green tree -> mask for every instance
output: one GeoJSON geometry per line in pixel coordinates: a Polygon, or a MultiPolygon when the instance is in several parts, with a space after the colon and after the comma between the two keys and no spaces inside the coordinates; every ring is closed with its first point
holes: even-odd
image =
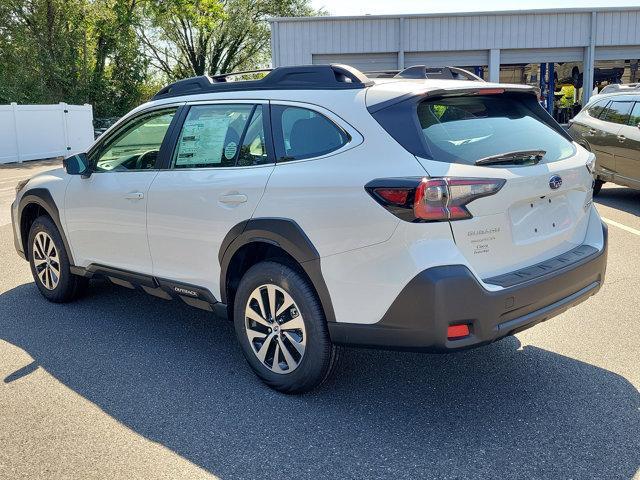
{"type": "Polygon", "coordinates": [[[0,0],[0,103],[14,102],[25,103],[92,103],[96,116],[119,116],[141,101],[148,72],[148,61],[142,51],[135,32],[139,11],[137,0],[0,0]]]}
{"type": "Polygon", "coordinates": [[[138,31],[140,38],[153,65],[171,79],[207,74],[212,75],[225,72],[256,68],[268,63],[269,55],[270,33],[267,18],[279,16],[306,16],[318,13],[309,6],[309,0],[144,0],[143,7],[145,21],[138,31]]]}

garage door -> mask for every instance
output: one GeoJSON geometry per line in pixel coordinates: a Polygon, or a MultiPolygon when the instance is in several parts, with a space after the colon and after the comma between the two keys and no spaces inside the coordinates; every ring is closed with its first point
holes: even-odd
{"type": "Polygon", "coordinates": [[[409,67],[413,65],[425,65],[429,67],[454,66],[461,67],[480,66],[484,66],[488,64],[489,51],[485,50],[478,50],[476,51],[456,51],[422,52],[405,52],[405,66],[409,67]]]}
{"type": "Polygon", "coordinates": [[[595,60],[623,60],[640,59],[640,47],[634,46],[619,46],[615,47],[596,47],[595,54],[595,60]]]}
{"type": "Polygon", "coordinates": [[[555,49],[509,49],[501,50],[500,55],[500,61],[501,65],[516,64],[545,63],[556,62],[579,62],[583,61],[584,52],[584,48],[557,48],[555,49]]]}
{"type": "Polygon", "coordinates": [[[397,53],[372,53],[370,54],[312,54],[312,60],[313,64],[327,64],[336,63],[349,65],[362,71],[398,70],[397,58],[398,59],[397,53]]]}

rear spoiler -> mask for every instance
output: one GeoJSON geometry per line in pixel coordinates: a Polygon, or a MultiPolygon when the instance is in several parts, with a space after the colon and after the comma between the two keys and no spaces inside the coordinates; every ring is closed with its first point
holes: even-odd
{"type": "Polygon", "coordinates": [[[369,106],[368,111],[372,114],[396,104],[412,99],[434,98],[452,96],[481,95],[511,93],[533,94],[537,98],[537,94],[534,87],[526,85],[494,85],[490,84],[487,86],[478,85],[478,87],[445,89],[422,89],[407,93],[380,103],[369,106]]]}

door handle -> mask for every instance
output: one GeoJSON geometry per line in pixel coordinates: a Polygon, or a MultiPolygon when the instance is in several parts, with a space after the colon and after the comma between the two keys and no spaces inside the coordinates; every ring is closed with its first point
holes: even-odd
{"type": "Polygon", "coordinates": [[[619,142],[622,143],[624,143],[626,139],[627,138],[623,135],[618,135],[617,137],[619,142]]]}
{"type": "Polygon", "coordinates": [[[132,200],[140,200],[144,198],[144,193],[140,192],[130,192],[125,195],[125,199],[132,200]]]}
{"type": "Polygon", "coordinates": [[[222,195],[218,198],[220,202],[225,204],[236,205],[247,202],[248,198],[245,194],[234,193],[236,194],[230,194],[222,195]]]}

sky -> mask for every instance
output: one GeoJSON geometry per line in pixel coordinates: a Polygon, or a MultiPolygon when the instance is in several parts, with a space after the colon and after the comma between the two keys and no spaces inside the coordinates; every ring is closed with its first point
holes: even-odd
{"type": "Polygon", "coordinates": [[[316,8],[324,8],[331,16],[344,15],[374,15],[412,13],[435,13],[473,11],[514,10],[516,5],[520,9],[584,8],[595,7],[640,6],[640,0],[520,0],[516,2],[512,0],[492,0],[488,1],[468,0],[311,0],[312,5],[316,8]]]}

